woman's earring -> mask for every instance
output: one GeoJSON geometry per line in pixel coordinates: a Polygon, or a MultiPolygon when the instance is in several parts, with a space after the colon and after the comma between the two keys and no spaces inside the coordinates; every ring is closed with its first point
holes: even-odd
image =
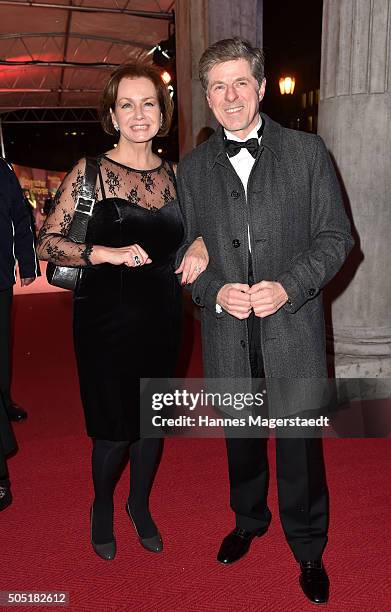
{"type": "Polygon", "coordinates": [[[117,123],[112,124],[114,125],[114,129],[117,131],[119,131],[119,127],[117,123]]]}
{"type": "Polygon", "coordinates": [[[160,118],[160,127],[162,127],[163,123],[163,116],[161,113],[160,118]]]}

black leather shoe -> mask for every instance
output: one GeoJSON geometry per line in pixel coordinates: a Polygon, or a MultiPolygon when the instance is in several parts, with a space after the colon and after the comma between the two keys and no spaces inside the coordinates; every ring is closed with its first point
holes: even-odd
{"type": "Polygon", "coordinates": [[[20,422],[27,419],[28,414],[27,413],[27,412],[15,404],[11,404],[11,406],[6,408],[6,411],[10,421],[16,422],[20,422]]]}
{"type": "Polygon", "coordinates": [[[247,531],[241,528],[236,528],[224,538],[217,556],[217,560],[224,565],[232,564],[242,558],[249,550],[252,540],[256,537],[260,537],[266,533],[267,528],[255,531],[247,531]]]}
{"type": "Polygon", "coordinates": [[[93,537],[92,529],[94,517],[93,519],[93,505],[90,511],[90,534],[91,544],[96,554],[101,558],[105,560],[114,560],[116,553],[116,543],[115,539],[106,543],[100,544],[94,542],[93,537]]]}
{"type": "Polygon", "coordinates": [[[9,484],[0,484],[0,511],[5,510],[12,502],[12,496],[9,484]]]}
{"type": "Polygon", "coordinates": [[[329,588],[330,582],[321,560],[315,561],[300,561],[301,574],[299,580],[302,589],[307,598],[312,602],[318,604],[327,603],[329,596],[329,588]]]}

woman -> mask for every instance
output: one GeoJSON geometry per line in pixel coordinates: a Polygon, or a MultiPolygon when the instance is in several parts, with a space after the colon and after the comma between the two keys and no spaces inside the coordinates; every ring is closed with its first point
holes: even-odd
{"type": "MultiPolygon", "coordinates": [[[[152,137],[168,133],[172,115],[171,98],[157,71],[151,66],[138,61],[118,68],[111,76],[103,92],[102,105],[102,123],[106,132],[119,134],[118,146],[100,157],[94,212],[89,222],[85,244],[75,244],[65,237],[70,225],[76,200],[83,181],[85,160],[81,160],[66,177],[56,197],[56,203],[45,222],[38,240],[38,257],[63,265],[86,266],[74,296],[74,339],[82,399],[88,435],[93,438],[92,467],[95,497],[91,510],[91,541],[96,554],[105,559],[113,559],[117,550],[113,530],[113,491],[125,457],[129,454],[131,487],[126,510],[136,529],[141,544],[150,551],[162,551],[162,539],[147,506],[161,448],[161,441],[156,439],[139,439],[139,379],[153,377],[165,378],[173,375],[178,351],[181,313],[181,290],[173,269],[175,254],[183,239],[183,226],[175,188],[175,176],[171,165],[152,152],[152,137]]],[[[181,283],[192,282],[207,265],[208,256],[200,238],[190,247],[179,269],[184,269],[181,283]]]]}

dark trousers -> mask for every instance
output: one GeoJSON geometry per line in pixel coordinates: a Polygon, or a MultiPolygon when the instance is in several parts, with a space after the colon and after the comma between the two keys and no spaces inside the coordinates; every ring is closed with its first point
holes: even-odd
{"type": "Polygon", "coordinates": [[[11,331],[11,314],[12,306],[13,290],[12,287],[8,289],[0,291],[0,389],[7,409],[11,403],[10,393],[11,373],[10,341],[11,331]]]}
{"type": "MultiPolygon", "coordinates": [[[[280,518],[287,541],[296,559],[313,560],[320,558],[327,541],[328,519],[328,494],[323,457],[322,440],[318,438],[280,438],[276,437],[276,453],[278,500],[280,518]]],[[[235,513],[237,526],[253,532],[268,526],[271,520],[271,513],[267,504],[269,473],[266,438],[226,438],[230,485],[230,499],[231,507],[235,513]]],[[[252,378],[260,378],[264,377],[260,330],[260,320],[252,313],[247,321],[249,340],[249,348],[252,378]]]]}
{"type": "Polygon", "coordinates": [[[0,485],[2,480],[3,481],[7,479],[8,473],[6,461],[4,454],[1,448],[0,449],[0,485]]]}
{"type": "Polygon", "coordinates": [[[0,391],[0,484],[8,477],[8,473],[6,461],[5,454],[3,446],[3,428],[6,421],[7,417],[2,396],[0,391]]]}
{"type": "Polygon", "coordinates": [[[6,412],[6,408],[10,405],[11,401],[10,395],[11,365],[10,353],[11,315],[13,291],[10,287],[9,289],[0,291],[0,480],[6,479],[8,474],[5,458],[5,454],[11,451],[13,446],[13,437],[6,412]]]}

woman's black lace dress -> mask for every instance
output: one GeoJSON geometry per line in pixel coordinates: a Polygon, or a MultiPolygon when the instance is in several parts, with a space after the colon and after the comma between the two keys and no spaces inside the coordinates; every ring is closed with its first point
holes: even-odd
{"type": "Polygon", "coordinates": [[[80,162],[65,179],[58,193],[54,207],[41,231],[39,238],[40,250],[46,252],[46,258],[62,265],[84,266],[80,281],[74,295],[74,340],[82,398],[88,436],[111,440],[132,440],[138,438],[139,406],[139,377],[168,377],[174,374],[180,336],[181,314],[181,289],[174,271],[175,254],[183,239],[183,226],[178,202],[176,198],[175,179],[171,166],[164,160],[158,168],[147,171],[133,170],[102,155],[96,191],[97,201],[89,224],[85,245],[77,245],[65,237],[72,220],[75,200],[82,184],[84,172],[84,162],[80,162]],[[117,247],[138,243],[150,256],[152,263],[136,268],[103,264],[94,266],[88,265],[89,244],[117,247]]]}

